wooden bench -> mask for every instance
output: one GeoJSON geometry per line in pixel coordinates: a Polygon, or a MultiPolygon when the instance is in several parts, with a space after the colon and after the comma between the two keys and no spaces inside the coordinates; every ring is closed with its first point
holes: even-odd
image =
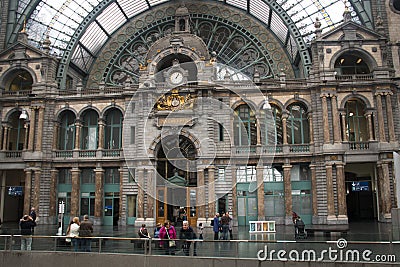
{"type": "Polygon", "coordinates": [[[305,227],[305,231],[307,232],[307,235],[313,235],[317,232],[323,233],[326,236],[330,236],[332,232],[333,233],[339,233],[343,235],[343,234],[347,234],[349,227],[348,225],[310,225],[305,227]]]}

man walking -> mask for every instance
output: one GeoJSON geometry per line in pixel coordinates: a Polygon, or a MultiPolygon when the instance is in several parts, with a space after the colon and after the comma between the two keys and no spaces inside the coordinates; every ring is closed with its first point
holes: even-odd
{"type": "Polygon", "coordinates": [[[91,252],[91,238],[93,235],[93,224],[90,220],[89,222],[89,217],[88,215],[84,215],[83,221],[81,222],[79,230],[79,237],[81,246],[81,250],[85,252],[91,252]]]}

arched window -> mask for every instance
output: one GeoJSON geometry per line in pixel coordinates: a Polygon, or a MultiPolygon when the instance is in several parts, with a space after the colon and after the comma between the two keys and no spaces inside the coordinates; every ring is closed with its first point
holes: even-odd
{"type": "Polygon", "coordinates": [[[11,114],[9,121],[11,128],[10,128],[8,144],[8,150],[23,150],[25,145],[25,133],[27,129],[25,129],[24,124],[25,120],[19,119],[21,112],[22,111],[18,111],[11,114]]]}
{"type": "Polygon", "coordinates": [[[370,71],[369,67],[365,61],[361,56],[349,53],[344,53],[336,60],[334,68],[338,75],[343,75],[364,74],[368,74],[371,72],[370,71]]]}
{"type": "Polygon", "coordinates": [[[243,104],[239,106],[239,107],[235,109],[234,128],[234,144],[240,146],[253,145],[257,145],[257,139],[256,120],[254,111],[250,109],[248,105],[243,104]]]}
{"type": "Polygon", "coordinates": [[[306,112],[307,112],[306,108],[302,105],[298,103],[296,103],[289,106],[288,109],[289,115],[287,121],[287,126],[288,144],[304,144],[309,143],[309,125],[307,116],[306,112]]]}
{"type": "Polygon", "coordinates": [[[361,101],[357,99],[353,99],[346,102],[345,106],[346,112],[346,133],[348,141],[353,142],[364,142],[368,140],[368,130],[367,121],[365,115],[366,105],[361,101]]]}
{"type": "Polygon", "coordinates": [[[63,112],[60,118],[60,128],[59,132],[58,149],[61,150],[70,150],[74,149],[75,139],[75,116],[73,112],[71,111],[66,111],[64,112],[63,112]]]}
{"type": "Polygon", "coordinates": [[[268,145],[279,144],[283,144],[283,137],[282,118],[282,114],[281,110],[277,107],[273,105],[271,105],[271,110],[261,110],[262,117],[264,121],[261,125],[262,133],[261,131],[262,136],[263,144],[268,145]]]}
{"type": "Polygon", "coordinates": [[[113,110],[108,111],[105,117],[106,118],[105,141],[104,147],[107,149],[117,149],[121,148],[122,142],[122,118],[123,118],[122,114],[119,110],[115,109],[111,109],[113,110]]]}
{"type": "Polygon", "coordinates": [[[91,150],[96,149],[97,149],[98,141],[98,114],[93,110],[88,110],[83,114],[82,121],[82,130],[81,145],[81,149],[91,150]]]}
{"type": "Polygon", "coordinates": [[[17,91],[28,90],[32,90],[33,79],[29,72],[25,70],[20,70],[14,74],[9,87],[9,91],[17,91]]]}

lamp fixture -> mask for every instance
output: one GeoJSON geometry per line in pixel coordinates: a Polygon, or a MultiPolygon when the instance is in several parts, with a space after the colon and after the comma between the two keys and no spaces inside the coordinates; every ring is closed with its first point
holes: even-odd
{"type": "Polygon", "coordinates": [[[28,115],[25,109],[22,109],[22,111],[19,117],[19,119],[26,120],[28,119],[28,115]]]}
{"type": "Polygon", "coordinates": [[[271,106],[269,102],[268,96],[267,96],[264,101],[264,103],[262,109],[265,110],[270,110],[271,108],[271,106]]]}

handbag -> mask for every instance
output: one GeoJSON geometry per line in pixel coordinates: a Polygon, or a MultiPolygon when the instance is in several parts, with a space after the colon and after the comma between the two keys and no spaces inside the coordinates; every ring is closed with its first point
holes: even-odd
{"type": "MultiPolygon", "coordinates": [[[[173,240],[169,240],[168,243],[168,247],[172,248],[170,247],[176,247],[176,242],[173,240]]],[[[169,232],[168,234],[168,229],[166,229],[166,234],[167,232],[168,239],[170,239],[169,232]]]]}

